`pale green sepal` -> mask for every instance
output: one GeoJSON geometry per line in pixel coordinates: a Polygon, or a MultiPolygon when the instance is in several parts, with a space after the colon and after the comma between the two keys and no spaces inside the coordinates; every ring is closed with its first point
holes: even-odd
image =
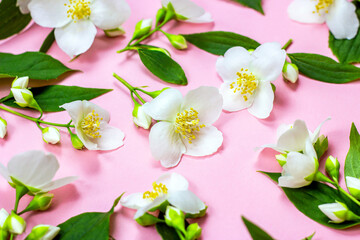
{"type": "MultiPolygon", "coordinates": [[[[345,209],[340,211],[334,212],[333,213],[334,215],[340,219],[344,219],[346,221],[351,221],[360,220],[360,216],[357,215],[348,209],[347,205],[341,202],[337,201],[336,201],[337,203],[342,205],[345,209]]],[[[331,220],[330,222],[332,222],[331,220]]]]}
{"type": "Polygon", "coordinates": [[[198,223],[192,223],[194,224],[190,224],[187,228],[186,235],[186,240],[194,240],[200,238],[202,230],[199,226],[198,223]]]}
{"type": "Polygon", "coordinates": [[[152,27],[152,19],[142,19],[136,24],[134,33],[132,39],[138,39],[142,37],[150,32],[152,27]]]}
{"type": "Polygon", "coordinates": [[[149,212],[153,212],[159,210],[164,213],[165,213],[166,210],[169,205],[169,202],[168,201],[164,201],[164,202],[157,206],[149,210],[149,212]]]}
{"type": "Polygon", "coordinates": [[[108,30],[104,30],[104,32],[107,37],[111,37],[111,38],[120,36],[125,34],[126,33],[124,29],[122,27],[118,27],[118,28],[108,30]]]}
{"type": "Polygon", "coordinates": [[[281,154],[275,155],[275,157],[281,167],[282,167],[286,164],[287,160],[287,154],[285,153],[286,154],[281,154]]]}
{"type": "Polygon", "coordinates": [[[205,216],[206,212],[208,208],[208,206],[204,206],[206,207],[198,213],[196,214],[194,214],[186,213],[185,218],[199,218],[205,216]]]}
{"type": "Polygon", "coordinates": [[[314,148],[316,152],[318,159],[320,159],[327,150],[328,148],[328,138],[323,135],[321,135],[314,144],[314,148]]]}
{"type": "Polygon", "coordinates": [[[40,227],[33,229],[32,229],[31,233],[24,239],[26,240],[38,240],[45,236],[49,229],[49,227],[47,226],[42,226],[44,227],[40,227]]]}
{"type": "Polygon", "coordinates": [[[360,199],[360,190],[355,188],[348,187],[348,189],[351,195],[355,197],[356,199],[360,199]]]}
{"type": "Polygon", "coordinates": [[[166,87],[160,90],[149,92],[145,91],[141,91],[153,98],[156,98],[158,96],[164,91],[168,89],[170,89],[170,87],[166,87]]]}
{"type": "Polygon", "coordinates": [[[162,8],[158,10],[156,16],[156,21],[155,26],[159,26],[157,25],[165,19],[166,12],[166,9],[162,8]]]}
{"type": "MultiPolygon", "coordinates": [[[[169,2],[167,6],[167,7],[166,11],[167,9],[164,19],[165,22],[171,21],[169,20],[173,19],[178,19],[180,20],[176,14],[175,10],[171,2],[169,2]]],[[[183,19],[181,20],[185,20],[187,19],[183,19]]]]}
{"type": "Polygon", "coordinates": [[[135,219],[137,223],[141,225],[142,226],[148,226],[153,225],[159,222],[164,222],[164,220],[158,218],[148,213],[145,213],[144,215],[136,219],[135,219]]]}
{"type": "Polygon", "coordinates": [[[28,205],[25,210],[22,211],[25,212],[26,212],[38,210],[42,211],[46,210],[50,207],[54,194],[48,193],[42,193],[44,194],[39,194],[35,195],[31,202],[28,205]]]}
{"type": "Polygon", "coordinates": [[[179,209],[175,207],[169,206],[167,208],[164,216],[165,222],[168,226],[173,227],[176,229],[180,230],[181,232],[185,232],[185,221],[184,223],[185,218],[185,214],[179,209]]]}
{"type": "Polygon", "coordinates": [[[179,50],[182,50],[187,48],[187,43],[185,38],[181,35],[177,35],[171,34],[161,30],[161,31],[167,38],[173,47],[179,50]]]}

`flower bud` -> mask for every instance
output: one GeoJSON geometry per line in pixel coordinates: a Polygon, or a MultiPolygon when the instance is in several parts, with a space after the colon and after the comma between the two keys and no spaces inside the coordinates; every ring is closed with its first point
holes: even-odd
{"type": "Polygon", "coordinates": [[[186,238],[188,240],[194,240],[200,238],[202,230],[199,226],[198,223],[195,223],[191,224],[187,227],[186,238]]]}
{"type": "Polygon", "coordinates": [[[176,35],[167,33],[163,31],[162,32],[168,39],[174,48],[175,47],[177,49],[182,50],[187,48],[187,43],[185,38],[181,35],[176,35]]]}
{"type": "Polygon", "coordinates": [[[77,135],[75,134],[71,134],[71,140],[72,144],[75,149],[79,149],[79,150],[83,148],[84,146],[84,145],[77,135]]]}
{"type": "Polygon", "coordinates": [[[185,219],[185,215],[180,209],[170,206],[169,205],[166,209],[165,216],[164,216],[166,224],[171,227],[173,227],[183,232],[185,231],[185,225],[184,221],[185,219]]]}
{"type": "Polygon", "coordinates": [[[338,202],[333,203],[323,204],[318,206],[321,211],[332,221],[329,222],[337,223],[341,223],[345,221],[351,221],[360,219],[360,217],[356,215],[351,211],[348,208],[344,203],[338,202]]]}
{"type": "Polygon", "coordinates": [[[354,177],[346,176],[346,184],[349,191],[351,195],[358,199],[360,199],[360,179],[354,177]]]}
{"type": "Polygon", "coordinates": [[[6,226],[9,232],[17,235],[21,234],[25,231],[26,225],[26,223],[24,219],[13,212],[12,212],[6,221],[6,226]]]}
{"type": "Polygon", "coordinates": [[[158,10],[156,16],[156,25],[155,23],[156,27],[158,23],[163,21],[165,17],[166,13],[166,10],[163,8],[162,8],[158,10]]]}
{"type": "Polygon", "coordinates": [[[49,144],[57,144],[60,140],[60,133],[58,129],[54,127],[47,127],[42,130],[42,137],[44,141],[45,142],[49,144]]]}
{"type": "Polygon", "coordinates": [[[5,120],[1,118],[0,119],[0,138],[4,138],[7,132],[7,124],[6,120],[5,120]]]}
{"type": "Polygon", "coordinates": [[[143,108],[141,104],[135,103],[134,109],[132,115],[133,113],[133,120],[135,124],[136,125],[145,129],[149,129],[150,126],[152,121],[152,118],[143,111],[143,108]]]}
{"type": "Polygon", "coordinates": [[[285,79],[291,82],[291,83],[295,83],[298,79],[299,73],[298,67],[294,64],[286,62],[285,63],[285,64],[282,71],[283,72],[282,74],[284,78],[285,79]]]}
{"type": "Polygon", "coordinates": [[[28,87],[29,77],[25,76],[27,77],[23,77],[17,78],[12,82],[12,84],[11,88],[24,89],[26,89],[28,87]]]}
{"type": "Polygon", "coordinates": [[[276,160],[277,160],[281,167],[285,165],[287,161],[287,154],[277,154],[279,155],[275,155],[276,160]]]}
{"type": "Polygon", "coordinates": [[[43,211],[48,209],[50,207],[54,194],[48,193],[41,193],[43,194],[39,194],[35,195],[31,202],[28,205],[24,211],[28,212],[29,211],[34,211],[39,210],[43,211]]]}
{"type": "Polygon", "coordinates": [[[27,236],[25,240],[50,240],[54,239],[61,229],[58,227],[47,225],[37,225],[32,229],[31,233],[27,236]]]}
{"type": "Polygon", "coordinates": [[[31,105],[34,100],[32,92],[30,90],[26,89],[11,88],[11,91],[15,99],[15,103],[19,105],[21,107],[27,107],[31,105]]]}
{"type": "Polygon", "coordinates": [[[141,20],[136,24],[134,33],[133,38],[133,39],[137,39],[140,38],[150,32],[152,27],[152,19],[144,19],[142,20],[141,20]]]}
{"type": "Polygon", "coordinates": [[[340,165],[337,159],[332,156],[329,156],[326,161],[325,168],[326,171],[332,179],[334,179],[337,183],[338,181],[339,175],[339,171],[340,165]]]}
{"type": "Polygon", "coordinates": [[[106,30],[104,30],[105,35],[108,37],[115,37],[120,36],[125,34],[125,30],[121,27],[118,27],[118,28],[106,30]]]}
{"type": "Polygon", "coordinates": [[[7,211],[3,208],[0,210],[0,229],[6,228],[5,227],[5,223],[9,215],[7,211]]]}

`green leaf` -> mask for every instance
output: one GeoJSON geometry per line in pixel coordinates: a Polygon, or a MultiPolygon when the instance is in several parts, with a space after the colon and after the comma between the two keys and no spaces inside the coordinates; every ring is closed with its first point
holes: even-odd
{"type": "Polygon", "coordinates": [[[137,49],[141,60],[147,69],[151,72],[156,76],[166,82],[181,85],[187,85],[187,79],[183,70],[180,65],[167,55],[164,53],[159,51],[147,49],[137,49]]]}
{"type": "Polygon", "coordinates": [[[322,137],[318,138],[316,142],[314,144],[314,148],[316,152],[318,160],[319,159],[324,155],[324,153],[327,151],[328,147],[328,138],[326,137],[323,139],[320,138],[322,137]]]}
{"type": "Polygon", "coordinates": [[[352,65],[341,63],[339,63],[332,59],[325,56],[320,55],[316,54],[300,53],[295,53],[293,54],[288,54],[292,62],[298,66],[300,72],[306,76],[310,78],[324,82],[340,84],[350,82],[356,80],[360,78],[360,69],[352,65]]]}
{"type": "Polygon", "coordinates": [[[22,31],[30,22],[31,18],[30,14],[23,15],[20,11],[18,7],[16,5],[17,0],[2,0],[0,4],[0,40],[6,39],[7,38],[22,31]]]}
{"type": "Polygon", "coordinates": [[[0,77],[17,77],[28,76],[32,79],[44,80],[55,79],[66,72],[75,71],[65,66],[59,61],[46,54],[39,52],[26,52],[19,55],[16,55],[8,53],[0,53],[0,77]]]}
{"type": "Polygon", "coordinates": [[[344,175],[347,176],[358,178],[360,178],[360,136],[356,127],[354,123],[352,123],[350,134],[350,147],[348,153],[346,157],[344,171],[344,175]]]}
{"type": "Polygon", "coordinates": [[[242,219],[253,240],[273,240],[273,238],[263,230],[252,222],[247,219],[243,216],[242,215],[242,219]]]}
{"type": "MultiPolygon", "coordinates": [[[[79,100],[90,100],[108,92],[112,89],[87,88],[75,86],[52,85],[50,86],[40,87],[31,89],[35,99],[44,112],[57,112],[65,110],[58,106],[74,101],[79,100]]],[[[3,103],[8,106],[18,108],[22,108],[15,103],[14,102],[14,98],[7,99],[3,103]]],[[[9,97],[13,95],[10,93],[9,97]]]]}
{"type": "MultiPolygon", "coordinates": [[[[157,222],[155,226],[157,231],[162,238],[164,240],[181,240],[178,235],[176,231],[173,227],[169,227],[166,223],[159,222],[158,224],[157,222]]],[[[164,219],[164,213],[160,212],[159,215],[159,219],[164,219]]]]}
{"type": "Polygon", "coordinates": [[[109,233],[110,217],[113,213],[115,207],[118,203],[123,194],[116,199],[112,207],[109,212],[89,212],[81,214],[71,218],[65,222],[59,225],[60,229],[59,234],[55,238],[55,240],[71,240],[75,239],[82,240],[109,240],[109,233]]]}
{"type": "Polygon", "coordinates": [[[54,28],[48,35],[44,41],[39,51],[43,53],[46,53],[50,48],[54,42],[55,41],[54,28]]]}
{"type": "Polygon", "coordinates": [[[261,13],[262,14],[264,14],[264,12],[262,8],[262,1],[260,0],[232,0],[239,3],[245,6],[253,9],[261,13]]]}
{"type": "Polygon", "coordinates": [[[242,35],[231,32],[217,31],[208,32],[200,33],[193,34],[183,35],[187,41],[191,43],[197,47],[203,50],[216,55],[224,55],[227,50],[231,48],[236,46],[240,46],[245,48],[249,50],[250,49],[256,49],[260,44],[254,40],[249,38],[242,35]]]}
{"type": "MultiPolygon", "coordinates": [[[[297,209],[308,217],[317,222],[328,227],[336,229],[343,229],[351,227],[360,224],[360,221],[349,221],[341,223],[333,223],[329,222],[329,218],[320,211],[318,207],[319,205],[329,203],[333,203],[337,200],[346,204],[350,210],[359,215],[360,211],[358,206],[351,200],[346,196],[335,189],[328,186],[328,185],[317,182],[314,182],[310,185],[305,187],[299,188],[282,188],[284,192],[288,198],[294,205],[297,209]]],[[[274,173],[262,172],[276,182],[277,182],[282,173],[274,173]]]]}

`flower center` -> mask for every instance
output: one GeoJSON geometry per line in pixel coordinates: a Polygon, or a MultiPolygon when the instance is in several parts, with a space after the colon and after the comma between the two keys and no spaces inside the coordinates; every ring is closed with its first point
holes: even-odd
{"type": "Polygon", "coordinates": [[[242,68],[240,72],[237,72],[238,79],[235,81],[230,84],[230,89],[231,89],[235,92],[233,93],[239,92],[242,94],[245,101],[248,101],[249,96],[253,95],[258,86],[258,81],[254,75],[246,69],[242,68]]]}
{"type": "Polygon", "coordinates": [[[104,119],[103,118],[99,118],[99,116],[94,110],[86,116],[81,123],[81,127],[85,134],[93,138],[101,138],[101,136],[99,132],[100,128],[100,121],[104,119]]]}
{"type": "Polygon", "coordinates": [[[89,17],[91,13],[91,10],[89,6],[90,2],[89,1],[81,0],[69,0],[69,4],[63,4],[69,8],[67,11],[68,16],[66,17],[71,18],[76,21],[77,20],[83,19],[89,17]]]}
{"type": "Polygon", "coordinates": [[[334,0],[317,0],[318,2],[316,6],[315,7],[316,10],[312,12],[315,13],[313,14],[317,13],[321,16],[320,11],[324,9],[327,14],[328,12],[328,7],[332,4],[334,0]]]}
{"type": "Polygon", "coordinates": [[[153,200],[161,195],[166,194],[167,194],[168,190],[166,186],[167,185],[165,185],[161,183],[157,184],[155,181],[152,185],[153,187],[153,191],[147,191],[143,193],[143,199],[149,199],[153,200]]]}
{"type": "Polygon", "coordinates": [[[194,134],[195,132],[199,132],[201,128],[205,127],[205,125],[203,124],[199,124],[200,121],[198,117],[198,112],[192,108],[189,109],[191,110],[185,110],[181,113],[177,113],[177,116],[175,121],[176,133],[179,133],[184,137],[182,138],[187,139],[190,145],[195,138],[196,140],[196,136],[194,134]]]}

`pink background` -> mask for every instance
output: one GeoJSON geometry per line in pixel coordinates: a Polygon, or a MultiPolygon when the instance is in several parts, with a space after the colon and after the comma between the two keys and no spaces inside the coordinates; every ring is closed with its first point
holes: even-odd
{"type": "MultiPolygon", "coordinates": [[[[280,78],[274,83],[277,87],[274,110],[267,120],[258,120],[245,111],[222,114],[215,126],[224,133],[224,142],[219,151],[211,156],[198,158],[185,156],[177,167],[169,170],[164,168],[151,157],[148,140],[148,131],[134,127],[131,114],[133,106],[127,90],[111,76],[115,72],[137,86],[148,85],[154,90],[169,86],[177,88],[184,93],[199,86],[206,85],[219,87],[222,82],[214,69],[217,57],[191,46],[185,51],[174,50],[160,33],[149,42],[169,49],[173,57],[185,70],[190,84],[181,87],[166,84],[150,74],[140,61],[138,56],[132,53],[116,54],[129,40],[136,22],[143,18],[152,18],[161,5],[159,0],[138,0],[129,2],[133,13],[124,26],[128,35],[110,40],[100,30],[91,49],[73,62],[54,44],[48,53],[70,67],[84,71],[51,82],[31,81],[32,86],[51,84],[75,85],[88,87],[111,88],[115,90],[92,101],[109,110],[111,114],[111,124],[123,130],[126,134],[125,145],[118,150],[103,152],[73,149],[67,132],[63,130],[61,145],[47,145],[42,141],[40,132],[34,123],[4,112],[0,113],[8,122],[8,136],[0,142],[2,163],[6,164],[13,155],[29,150],[38,149],[56,154],[61,165],[56,178],[75,175],[80,177],[75,183],[54,191],[55,196],[51,210],[25,215],[29,230],[37,224],[58,225],[74,215],[91,211],[106,211],[111,207],[113,200],[123,192],[131,193],[149,190],[153,181],[165,172],[176,172],[185,176],[190,182],[190,188],[209,206],[207,216],[198,222],[203,229],[203,239],[251,239],[239,216],[244,215],[262,227],[276,239],[300,239],[316,231],[315,239],[349,239],[360,234],[359,227],[344,231],[327,228],[311,220],[298,211],[288,200],[280,188],[256,170],[277,171],[281,170],[274,158],[276,152],[271,150],[256,152],[254,148],[275,141],[276,128],[282,123],[291,123],[297,119],[304,119],[312,130],[329,115],[333,118],[323,126],[322,133],[328,136],[330,144],[328,153],[338,157],[342,167],[349,145],[348,137],[352,120],[360,127],[360,113],[355,102],[359,98],[360,82],[338,85],[317,82],[301,76],[297,84],[287,84],[280,78]]],[[[286,10],[290,0],[263,0],[265,15],[226,0],[194,0],[213,15],[214,24],[169,23],[164,29],[171,33],[192,33],[215,30],[233,31],[250,37],[260,42],[278,41],[283,44],[290,38],[294,39],[293,45],[287,50],[291,53],[298,52],[317,53],[333,57],[328,45],[328,30],[326,25],[307,25],[294,22],[289,19],[286,10]]],[[[132,219],[135,211],[118,206],[111,220],[111,234],[117,239],[159,239],[154,227],[142,227],[132,219]]],[[[26,32],[0,45],[0,52],[21,53],[27,51],[37,51],[50,30],[34,24],[26,32]]],[[[0,180],[0,206],[9,211],[13,208],[15,192],[5,181],[0,180]]],[[[45,120],[64,123],[70,119],[66,112],[46,114],[45,120]]],[[[0,97],[7,95],[12,81],[1,81],[0,97]]],[[[30,200],[25,198],[22,202],[21,208],[30,200]]]]}

